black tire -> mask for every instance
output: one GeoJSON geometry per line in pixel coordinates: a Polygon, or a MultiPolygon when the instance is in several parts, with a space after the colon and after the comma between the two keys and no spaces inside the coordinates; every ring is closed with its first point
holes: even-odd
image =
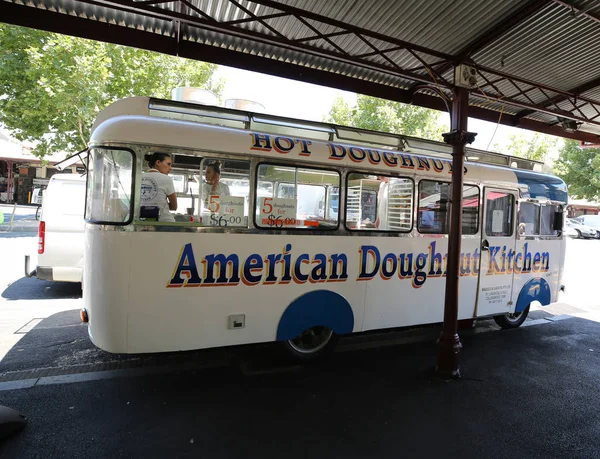
{"type": "Polygon", "coordinates": [[[530,309],[529,305],[522,312],[514,314],[515,313],[509,313],[502,315],[498,315],[493,317],[494,321],[503,329],[512,329],[517,328],[523,324],[527,317],[530,309]]]}
{"type": "Polygon", "coordinates": [[[293,358],[304,362],[315,361],[323,358],[332,353],[340,337],[328,327],[321,326],[317,326],[306,330],[293,340],[288,340],[283,342],[284,347],[293,358]]]}
{"type": "Polygon", "coordinates": [[[580,231],[579,230],[575,230],[577,234],[576,238],[581,239],[582,237],[582,235],[580,231]]]}

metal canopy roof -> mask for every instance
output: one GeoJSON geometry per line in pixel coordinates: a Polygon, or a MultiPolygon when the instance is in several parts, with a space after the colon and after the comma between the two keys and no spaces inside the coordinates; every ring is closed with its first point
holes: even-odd
{"type": "Polygon", "coordinates": [[[475,69],[477,82],[470,90],[470,116],[486,120],[600,144],[600,0],[563,1],[559,0],[424,0],[420,1],[290,0],[0,0],[0,21],[232,66],[441,110],[445,110],[454,84],[454,66],[465,62],[475,69]]]}

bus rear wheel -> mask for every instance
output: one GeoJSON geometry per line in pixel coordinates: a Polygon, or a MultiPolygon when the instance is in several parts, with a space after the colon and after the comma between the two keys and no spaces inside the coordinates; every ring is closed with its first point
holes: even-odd
{"type": "Polygon", "coordinates": [[[316,326],[306,330],[294,339],[285,341],[283,343],[288,352],[295,358],[302,361],[314,361],[329,355],[334,349],[340,337],[330,328],[323,326],[316,326]]]}
{"type": "Polygon", "coordinates": [[[510,329],[517,328],[523,324],[527,317],[530,309],[529,305],[523,311],[516,313],[509,313],[502,315],[498,315],[493,317],[494,321],[503,329],[510,329]]]}

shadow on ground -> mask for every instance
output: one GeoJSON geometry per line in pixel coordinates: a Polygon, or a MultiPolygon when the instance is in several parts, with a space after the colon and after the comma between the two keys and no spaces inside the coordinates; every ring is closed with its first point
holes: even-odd
{"type": "Polygon", "coordinates": [[[46,281],[35,278],[29,278],[23,277],[12,283],[2,292],[1,297],[8,300],[27,300],[50,299],[66,299],[81,298],[82,292],[80,283],[62,282],[46,281]]]}
{"type": "Polygon", "coordinates": [[[36,236],[37,230],[35,227],[30,230],[26,231],[21,230],[19,231],[14,231],[6,229],[0,227],[0,238],[19,238],[30,237],[32,238],[36,236]]]}
{"type": "MultiPolygon", "coordinates": [[[[62,374],[113,369],[120,369],[143,365],[158,366],[166,366],[192,363],[196,366],[213,365],[218,361],[228,363],[230,359],[243,357],[253,352],[262,359],[269,355],[271,364],[276,363],[279,347],[275,343],[179,352],[151,354],[111,354],[96,347],[91,341],[88,334],[88,325],[80,322],[79,309],[75,309],[57,313],[40,321],[31,330],[24,326],[23,337],[10,350],[0,362],[0,381],[4,379],[3,375],[8,373],[25,372],[42,369],[63,369],[52,373],[62,374]],[[64,371],[65,367],[71,367],[72,371],[64,371]],[[268,351],[275,348],[276,352],[268,351]]],[[[36,372],[31,378],[47,374],[36,372]]]]}

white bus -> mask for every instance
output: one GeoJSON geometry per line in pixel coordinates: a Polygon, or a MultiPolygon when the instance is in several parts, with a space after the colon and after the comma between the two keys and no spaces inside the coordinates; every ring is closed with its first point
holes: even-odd
{"type": "MultiPolygon", "coordinates": [[[[91,340],[99,347],[112,353],[140,353],[185,350],[281,340],[297,357],[310,359],[332,350],[338,336],[357,332],[442,322],[443,316],[450,205],[451,159],[446,144],[413,138],[184,103],[138,97],[119,101],[102,111],[95,122],[89,146],[83,296],[91,340]],[[143,156],[156,152],[171,154],[178,206],[172,223],[147,216],[140,203],[141,180],[146,168],[143,156]],[[203,183],[206,163],[221,161],[221,181],[229,186],[230,197],[206,196],[203,183]]],[[[565,247],[562,228],[568,193],[562,180],[533,170],[541,164],[470,149],[465,167],[458,319],[493,317],[504,329],[521,325],[532,304],[546,305],[556,300],[561,284],[565,247]]]]}

